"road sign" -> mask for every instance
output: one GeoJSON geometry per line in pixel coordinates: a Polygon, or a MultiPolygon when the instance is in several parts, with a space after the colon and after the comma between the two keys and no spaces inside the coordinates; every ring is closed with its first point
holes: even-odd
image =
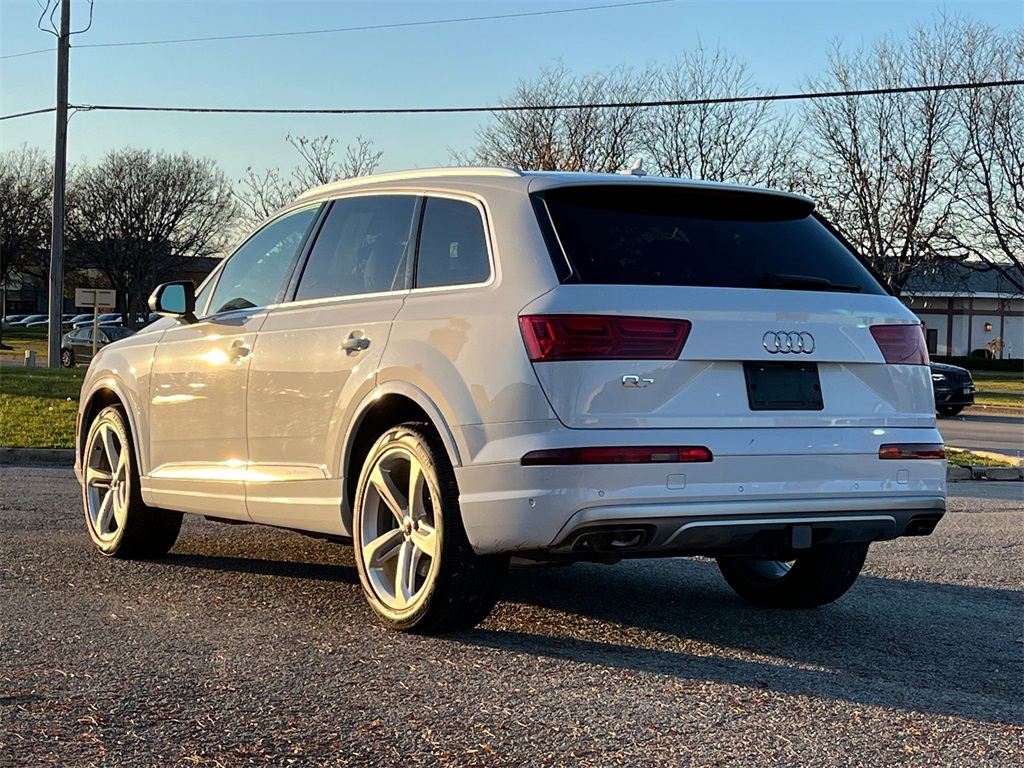
{"type": "Polygon", "coordinates": [[[77,307],[112,307],[116,306],[116,291],[113,289],[89,288],[76,288],[75,303],[77,307]]]}

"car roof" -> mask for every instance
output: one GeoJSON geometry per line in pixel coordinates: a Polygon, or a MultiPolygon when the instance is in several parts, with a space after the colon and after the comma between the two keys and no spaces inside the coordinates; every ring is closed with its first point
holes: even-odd
{"type": "Polygon", "coordinates": [[[617,173],[595,173],[548,171],[525,171],[501,167],[449,167],[443,168],[421,169],[371,175],[339,181],[313,188],[297,197],[289,207],[317,200],[331,198],[347,192],[367,190],[397,190],[408,191],[412,188],[432,188],[449,190],[462,187],[468,191],[480,191],[482,187],[499,188],[526,193],[567,186],[605,184],[637,184],[708,190],[728,189],[811,202],[808,197],[771,189],[720,182],[641,175],[629,172],[617,173]]]}

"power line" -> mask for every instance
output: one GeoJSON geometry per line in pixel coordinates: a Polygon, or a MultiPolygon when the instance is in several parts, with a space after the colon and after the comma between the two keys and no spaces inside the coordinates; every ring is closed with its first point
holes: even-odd
{"type": "MultiPolygon", "coordinates": [[[[1002,87],[1024,86],[1024,80],[998,80],[993,81],[834,91],[691,99],[644,101],[559,104],[503,105],[456,107],[391,108],[313,108],[309,109],[293,108],[170,107],[135,105],[72,105],[73,109],[80,111],[109,111],[214,114],[308,114],[331,115],[425,114],[524,112],[556,110],[665,107],[807,100],[968,90],[1002,87]]],[[[54,111],[50,108],[12,115],[2,116],[1,120],[54,111]]]]}
{"type": "MultiPolygon", "coordinates": [[[[566,14],[670,3],[678,0],[637,0],[629,2],[540,11],[416,21],[369,25],[318,30],[213,36],[202,37],[87,44],[74,46],[79,49],[129,47],[206,42],[217,42],[239,40],[305,36],[443,25],[484,21],[505,20],[566,14]]],[[[38,50],[0,56],[0,60],[34,55],[52,51],[52,49],[38,50]]]]}
{"type": "Polygon", "coordinates": [[[0,121],[40,114],[50,113],[56,111],[55,107],[49,107],[25,112],[1,116],[0,117],[0,121]]]}

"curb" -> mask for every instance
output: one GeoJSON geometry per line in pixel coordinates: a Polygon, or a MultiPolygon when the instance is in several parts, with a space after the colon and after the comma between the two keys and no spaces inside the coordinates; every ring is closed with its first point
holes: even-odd
{"type": "Polygon", "coordinates": [[[33,464],[60,465],[70,468],[74,465],[75,454],[74,449],[13,448],[0,447],[0,465],[33,464]]]}
{"type": "Polygon", "coordinates": [[[941,418],[958,418],[967,415],[990,415],[1011,416],[1024,417],[1024,409],[1006,406],[973,405],[964,409],[961,413],[951,417],[938,417],[941,418]]]}

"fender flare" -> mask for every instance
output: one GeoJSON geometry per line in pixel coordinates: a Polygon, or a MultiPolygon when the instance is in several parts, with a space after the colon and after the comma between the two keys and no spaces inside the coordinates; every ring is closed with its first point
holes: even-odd
{"type": "Polygon", "coordinates": [[[462,466],[461,455],[456,438],[437,404],[422,390],[404,381],[394,380],[377,385],[358,405],[348,426],[344,449],[345,470],[354,444],[354,439],[367,413],[377,400],[386,395],[399,395],[411,400],[426,413],[438,433],[454,467],[462,466]]]}
{"type": "MultiPolygon", "coordinates": [[[[90,388],[89,395],[81,400],[85,404],[89,404],[100,390],[110,390],[121,403],[128,421],[136,460],[140,477],[145,477],[148,470],[143,463],[141,441],[139,437],[139,428],[135,404],[121,381],[108,373],[94,383],[90,388]]],[[[82,430],[83,434],[81,441],[76,441],[76,452],[82,453],[84,448],[84,439],[92,425],[82,423],[82,430]]],[[[84,463],[84,454],[81,459],[84,463]]]]}

